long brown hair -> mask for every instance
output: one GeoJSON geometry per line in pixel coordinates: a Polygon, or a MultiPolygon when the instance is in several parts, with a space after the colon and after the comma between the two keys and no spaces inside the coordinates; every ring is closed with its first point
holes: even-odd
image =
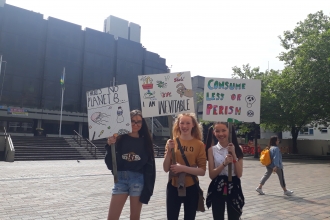
{"type": "MultiPolygon", "coordinates": [[[[137,110],[132,110],[130,113],[130,117],[132,118],[135,116],[140,116],[142,119],[142,124],[141,128],[138,132],[140,137],[143,137],[144,139],[145,147],[148,154],[148,157],[154,159],[154,152],[152,139],[146,122],[142,115],[142,113],[141,111],[136,109],[137,110]]],[[[120,135],[122,136],[118,136],[117,140],[118,144],[122,138],[125,135],[120,135]]]]}
{"type": "MultiPolygon", "coordinates": [[[[215,122],[212,124],[214,125],[209,128],[206,141],[206,154],[208,158],[208,149],[213,146],[215,145],[215,140],[217,140],[213,132],[214,128],[217,124],[222,124],[229,128],[229,124],[226,122],[215,122]]],[[[237,139],[236,133],[235,130],[234,125],[232,125],[232,142],[235,147],[235,153],[237,157],[237,158],[241,159],[243,158],[243,154],[242,150],[239,145],[237,139]]]]}
{"type": "Polygon", "coordinates": [[[191,118],[194,126],[191,131],[191,135],[195,138],[202,141],[202,127],[197,121],[197,119],[195,113],[182,113],[180,114],[179,114],[175,121],[173,125],[173,139],[179,137],[180,137],[181,133],[179,126],[180,121],[181,117],[186,116],[192,117],[191,118]]]}

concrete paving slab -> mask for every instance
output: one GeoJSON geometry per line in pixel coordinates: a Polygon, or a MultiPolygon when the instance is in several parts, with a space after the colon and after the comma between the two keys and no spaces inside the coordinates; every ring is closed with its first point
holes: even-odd
{"type": "MultiPolygon", "coordinates": [[[[106,219],[111,195],[111,189],[113,185],[113,177],[105,165],[103,160],[83,160],[78,163],[74,160],[64,161],[17,161],[13,163],[0,162],[0,220],[45,219],[70,219],[74,220],[89,219],[106,219]]],[[[276,175],[272,175],[263,188],[266,195],[258,195],[255,189],[266,169],[261,165],[259,161],[252,158],[245,158],[242,185],[246,203],[243,210],[242,220],[273,219],[304,219],[309,220],[330,219],[330,161],[295,160],[284,160],[284,172],[287,188],[294,190],[294,194],[290,196],[284,196],[276,175]]],[[[162,169],[163,159],[157,157],[157,177],[154,194],[151,199],[149,205],[144,205],[140,219],[166,219],[166,206],[165,199],[167,175],[162,169]]],[[[210,209],[203,213],[197,213],[196,219],[212,219],[212,213],[210,209]]],[[[201,186],[204,190],[205,196],[210,180],[207,175],[201,178],[201,186]]],[[[129,199],[123,210],[121,219],[129,219],[129,199]]],[[[182,207],[179,219],[183,219],[183,209],[182,207]]]]}

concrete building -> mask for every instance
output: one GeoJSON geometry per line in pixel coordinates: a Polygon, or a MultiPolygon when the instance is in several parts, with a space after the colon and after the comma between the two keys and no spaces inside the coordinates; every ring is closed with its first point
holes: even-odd
{"type": "MultiPolygon", "coordinates": [[[[307,126],[304,126],[300,132],[299,131],[298,139],[317,140],[330,140],[330,127],[326,127],[322,126],[318,127],[314,127],[309,125],[305,125],[307,126]]],[[[282,132],[282,138],[285,139],[292,139],[292,137],[291,132],[287,131],[286,132],[282,132]]]]}
{"type": "Polygon", "coordinates": [[[135,23],[110,15],[109,17],[104,20],[104,32],[110,34],[114,35],[115,39],[118,39],[118,37],[122,38],[127,39],[134,42],[141,43],[141,26],[135,23]]]}
{"type": "MultiPolygon", "coordinates": [[[[36,132],[36,128],[43,128],[46,135],[57,135],[59,131],[59,126],[61,99],[61,91],[60,80],[64,66],[66,70],[62,130],[62,135],[71,135],[75,130],[87,137],[88,133],[86,98],[86,91],[109,86],[115,76],[116,84],[127,84],[130,104],[131,109],[140,108],[140,100],[138,86],[138,75],[163,73],[167,72],[166,60],[157,54],[146,50],[138,40],[138,36],[133,30],[131,38],[135,41],[129,40],[128,22],[113,18],[121,24],[106,26],[104,32],[86,28],[82,30],[82,26],[51,17],[45,20],[41,14],[6,4],[4,1],[0,1],[0,24],[0,54],[2,58],[0,80],[0,131],[5,127],[8,132],[14,135],[32,135],[36,132]],[[126,30],[121,23],[125,24],[126,30]]],[[[132,30],[139,29],[132,24],[132,30]]]]}
{"type": "Polygon", "coordinates": [[[105,19],[104,24],[104,32],[110,34],[112,34],[117,40],[119,36],[120,37],[126,39],[128,39],[128,33],[129,31],[128,26],[129,22],[126,20],[110,15],[109,17],[105,19]]]}

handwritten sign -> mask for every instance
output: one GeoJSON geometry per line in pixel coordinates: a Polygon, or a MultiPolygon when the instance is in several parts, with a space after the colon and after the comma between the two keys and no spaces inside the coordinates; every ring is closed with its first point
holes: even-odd
{"type": "Polygon", "coordinates": [[[258,124],[260,123],[260,105],[261,81],[259,80],[236,79],[214,78],[205,78],[204,92],[203,105],[203,120],[212,121],[216,121],[233,122],[237,121],[248,122],[254,122],[258,124]]]}
{"type": "Polygon", "coordinates": [[[151,117],[158,116],[173,115],[178,113],[189,112],[194,112],[193,90],[192,89],[190,72],[179,72],[175,73],[171,73],[150,75],[142,75],[138,76],[142,111],[144,117],[151,117]]]}
{"type": "Polygon", "coordinates": [[[87,96],[88,122],[89,128],[89,140],[95,140],[105,138],[114,135],[120,135],[132,132],[131,131],[131,124],[130,111],[128,99],[127,86],[125,85],[120,85],[118,86],[110,87],[88,91],[86,94],[87,96]]]}

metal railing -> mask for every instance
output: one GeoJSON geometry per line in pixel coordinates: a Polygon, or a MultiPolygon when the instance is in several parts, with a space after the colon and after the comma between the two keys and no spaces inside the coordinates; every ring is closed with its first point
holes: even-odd
{"type": "Polygon", "coordinates": [[[96,159],[97,157],[97,148],[89,139],[85,138],[82,137],[79,133],[74,130],[74,134],[73,137],[75,141],[80,145],[78,146],[85,147],[96,159]]]}
{"type": "Polygon", "coordinates": [[[160,147],[155,144],[153,144],[154,154],[154,155],[156,158],[160,158],[164,157],[165,149],[164,147],[160,147]]]}
{"type": "Polygon", "coordinates": [[[10,162],[14,162],[15,155],[15,151],[13,143],[10,135],[6,133],[6,129],[4,126],[4,139],[5,143],[4,147],[5,147],[4,151],[5,153],[4,157],[4,161],[10,162]]]}

